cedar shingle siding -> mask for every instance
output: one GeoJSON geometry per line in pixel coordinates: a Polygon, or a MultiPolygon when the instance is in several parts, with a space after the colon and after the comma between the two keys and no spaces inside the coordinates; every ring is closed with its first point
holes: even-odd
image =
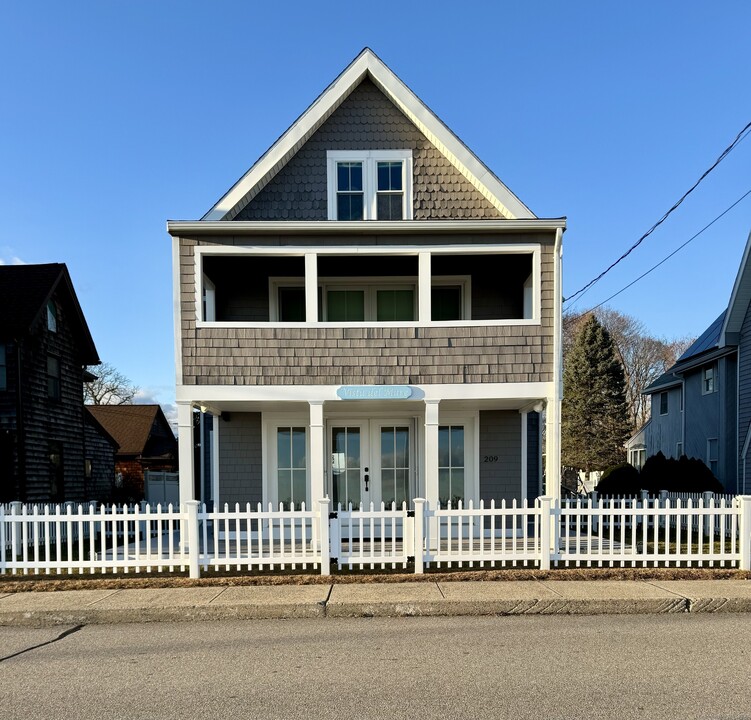
{"type": "MultiPolygon", "coordinates": [[[[183,380],[184,384],[252,385],[478,383],[519,382],[552,382],[553,360],[553,234],[542,248],[541,325],[414,328],[311,328],[307,329],[259,328],[195,328],[196,298],[193,240],[181,239],[181,289],[183,380]]],[[[542,241],[542,236],[518,236],[517,242],[542,241]]],[[[443,237],[433,237],[433,243],[446,242],[443,237]]],[[[488,242],[484,235],[473,240],[488,242]]],[[[261,238],[253,238],[256,244],[262,244],[261,238]]],[[[514,241],[504,235],[504,242],[514,241]]]]}
{"type": "Polygon", "coordinates": [[[413,216],[415,220],[444,219],[503,219],[499,211],[460,174],[455,168],[370,80],[364,80],[268,184],[233,219],[258,221],[289,220],[306,221],[327,219],[327,173],[326,154],[328,150],[394,150],[411,149],[413,153],[413,216]]]}

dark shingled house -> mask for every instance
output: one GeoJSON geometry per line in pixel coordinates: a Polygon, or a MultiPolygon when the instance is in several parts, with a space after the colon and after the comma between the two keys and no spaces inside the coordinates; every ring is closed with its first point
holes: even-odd
{"type": "Polygon", "coordinates": [[[112,465],[113,441],[86,417],[83,401],[83,384],[87,376],[86,366],[99,364],[100,360],[65,265],[55,264],[0,266],[0,389],[0,501],[22,500],[32,502],[105,499],[112,484],[112,465]]]}

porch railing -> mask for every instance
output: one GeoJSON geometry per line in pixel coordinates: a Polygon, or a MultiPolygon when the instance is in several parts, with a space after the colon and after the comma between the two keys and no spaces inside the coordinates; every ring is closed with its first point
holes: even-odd
{"type": "Polygon", "coordinates": [[[0,507],[0,573],[49,574],[187,572],[193,577],[212,572],[314,568],[324,575],[330,574],[332,561],[340,570],[385,568],[408,569],[421,574],[426,568],[519,567],[658,567],[717,566],[751,570],[751,495],[728,498],[585,498],[571,501],[542,497],[532,502],[495,502],[431,508],[424,499],[415,499],[412,506],[332,508],[329,499],[319,500],[313,507],[229,506],[211,511],[194,501],[176,507],[71,505],[25,506],[17,503],[0,507]]]}

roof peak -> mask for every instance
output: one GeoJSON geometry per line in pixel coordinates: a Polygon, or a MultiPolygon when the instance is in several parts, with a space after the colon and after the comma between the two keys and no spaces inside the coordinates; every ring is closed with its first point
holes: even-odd
{"type": "Polygon", "coordinates": [[[498,178],[377,55],[371,48],[366,46],[263,155],[203,217],[201,221],[232,220],[268,183],[333,113],[365,77],[369,77],[379,89],[395,106],[498,211],[501,216],[510,219],[522,218],[534,219],[535,215],[498,178]]]}

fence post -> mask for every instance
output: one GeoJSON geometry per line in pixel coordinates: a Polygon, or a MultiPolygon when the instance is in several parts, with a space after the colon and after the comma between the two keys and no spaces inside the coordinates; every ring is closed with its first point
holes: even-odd
{"type": "Polygon", "coordinates": [[[745,495],[736,497],[740,512],[739,523],[740,545],[740,570],[751,571],[751,496],[745,495]]]}
{"type": "Polygon", "coordinates": [[[424,537],[425,519],[426,499],[422,498],[414,498],[415,509],[414,518],[414,544],[415,574],[424,574],[424,537]]]}
{"type": "Polygon", "coordinates": [[[330,498],[319,499],[319,536],[321,559],[320,569],[322,576],[330,576],[330,565],[331,551],[330,553],[329,514],[330,498]]]}
{"type": "MultiPolygon", "coordinates": [[[[594,534],[597,534],[599,529],[599,513],[592,512],[592,530],[594,534]]],[[[599,509],[598,493],[595,489],[591,493],[591,508],[593,511],[599,509]]]]}
{"type": "Polygon", "coordinates": [[[198,515],[199,501],[195,500],[186,501],[185,505],[187,512],[187,547],[189,558],[189,578],[200,578],[199,556],[200,552],[199,531],[198,515]]]}
{"type": "MultiPolygon", "coordinates": [[[[19,554],[22,550],[22,523],[15,519],[12,523],[12,533],[11,540],[12,542],[11,549],[12,560],[16,560],[19,554]]],[[[11,502],[11,516],[18,516],[22,514],[23,508],[23,503],[19,501],[11,502]]]]}
{"type": "MultiPolygon", "coordinates": [[[[660,509],[666,509],[667,505],[668,497],[668,491],[662,489],[659,493],[659,505],[660,509]]],[[[660,519],[660,528],[663,529],[667,526],[667,513],[660,513],[659,517],[660,519]]]]}
{"type": "Polygon", "coordinates": [[[553,498],[549,496],[539,498],[541,512],[540,517],[540,570],[549,570],[551,565],[552,535],[552,504],[553,498]]]}

